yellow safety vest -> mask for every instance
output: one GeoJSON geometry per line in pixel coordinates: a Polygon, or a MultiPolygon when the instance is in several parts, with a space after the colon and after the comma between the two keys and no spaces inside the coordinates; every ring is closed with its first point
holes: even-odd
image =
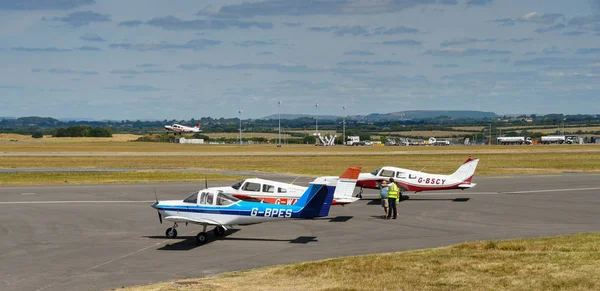
{"type": "Polygon", "coordinates": [[[388,194],[388,198],[393,198],[397,199],[399,198],[398,193],[399,193],[399,189],[397,185],[396,184],[392,182],[388,187],[389,187],[388,194]]]}

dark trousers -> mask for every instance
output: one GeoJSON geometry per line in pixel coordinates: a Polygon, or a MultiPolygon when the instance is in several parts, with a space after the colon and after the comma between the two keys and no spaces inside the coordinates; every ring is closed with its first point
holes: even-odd
{"type": "Polygon", "coordinates": [[[389,206],[388,211],[387,218],[397,218],[397,209],[396,198],[388,198],[388,202],[389,206]],[[393,215],[392,217],[392,213],[393,211],[393,215]]]}

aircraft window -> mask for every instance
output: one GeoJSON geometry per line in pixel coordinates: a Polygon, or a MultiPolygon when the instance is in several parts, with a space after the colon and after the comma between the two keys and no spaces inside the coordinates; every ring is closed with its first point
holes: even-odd
{"type": "Polygon", "coordinates": [[[241,181],[237,183],[236,183],[233,185],[231,187],[236,190],[239,190],[241,186],[244,181],[245,180],[241,181]]]}
{"type": "Polygon", "coordinates": [[[396,177],[401,178],[406,178],[406,173],[401,172],[397,172],[396,175],[396,177]]]}
{"type": "Polygon", "coordinates": [[[244,183],[243,190],[248,191],[260,191],[260,187],[261,188],[259,183],[253,183],[249,182],[245,184],[244,183]]]}
{"type": "Polygon", "coordinates": [[[229,205],[234,203],[239,200],[239,199],[223,194],[219,194],[217,197],[217,205],[229,205]]]}
{"type": "Polygon", "coordinates": [[[382,168],[379,168],[375,170],[370,173],[375,176],[378,174],[381,169],[382,168]]]}
{"type": "Polygon", "coordinates": [[[287,189],[282,188],[278,188],[278,193],[287,193],[287,189]]]}
{"type": "Polygon", "coordinates": [[[193,194],[186,198],[183,202],[187,203],[191,203],[196,204],[197,202],[197,193],[193,193],[193,194]]]}
{"type": "Polygon", "coordinates": [[[415,175],[409,174],[409,178],[411,179],[415,179],[418,177],[415,175]]]}
{"type": "Polygon", "coordinates": [[[385,177],[394,177],[394,171],[388,170],[382,170],[380,174],[380,176],[385,177]]]}
{"type": "Polygon", "coordinates": [[[262,192],[270,193],[274,193],[275,187],[271,185],[265,184],[264,183],[262,192]]]}
{"type": "Polygon", "coordinates": [[[200,200],[199,204],[206,204],[206,199],[207,193],[203,192],[201,193],[200,194],[200,200]]]}
{"type": "Polygon", "coordinates": [[[205,193],[207,194],[206,197],[206,203],[207,205],[211,205],[213,204],[213,200],[214,194],[212,193],[205,193]]]}

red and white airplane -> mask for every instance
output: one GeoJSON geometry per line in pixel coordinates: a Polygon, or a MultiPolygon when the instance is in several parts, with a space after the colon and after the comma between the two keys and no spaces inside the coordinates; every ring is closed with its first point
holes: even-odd
{"type": "Polygon", "coordinates": [[[200,124],[199,123],[194,126],[195,127],[190,127],[177,124],[169,125],[165,125],[164,128],[165,130],[174,132],[175,133],[196,133],[201,132],[200,128],[200,124]]]}
{"type": "MultiPolygon", "coordinates": [[[[370,173],[360,173],[356,186],[361,188],[361,194],[363,188],[372,189],[379,189],[383,180],[389,180],[389,178],[394,178],[394,182],[404,191],[413,191],[415,192],[441,190],[460,189],[464,190],[473,187],[477,184],[471,182],[479,161],[479,159],[469,157],[453,174],[447,175],[432,174],[413,170],[387,166],[377,169],[370,173]]],[[[313,182],[318,182],[322,179],[333,178],[331,177],[320,177],[313,182]]]]}
{"type": "MultiPolygon", "coordinates": [[[[307,187],[268,180],[256,178],[249,178],[241,181],[231,186],[223,187],[212,187],[209,189],[218,191],[246,201],[258,201],[266,203],[275,204],[293,205],[300,197],[306,191],[307,187]]],[[[361,169],[360,167],[350,167],[339,177],[335,176],[316,178],[321,183],[328,183],[335,186],[338,180],[353,182],[358,180],[361,169]]],[[[352,196],[353,191],[343,191],[335,192],[338,193],[346,193],[341,196],[334,196],[332,205],[338,205],[349,204],[360,199],[352,196]]],[[[353,188],[355,184],[351,184],[353,188]]]]}

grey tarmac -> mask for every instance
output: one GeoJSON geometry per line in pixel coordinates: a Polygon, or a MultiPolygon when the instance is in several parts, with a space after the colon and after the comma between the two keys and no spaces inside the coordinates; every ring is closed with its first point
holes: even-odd
{"type": "MultiPolygon", "coordinates": [[[[170,240],[163,237],[169,223],[159,224],[157,214],[149,205],[155,200],[155,189],[159,199],[181,199],[193,191],[201,189],[204,183],[159,183],[116,185],[87,185],[0,187],[0,290],[106,290],[126,286],[213,275],[225,272],[265,266],[344,256],[444,246],[469,241],[548,236],[573,233],[600,231],[600,173],[574,173],[562,175],[475,177],[476,187],[465,191],[448,191],[417,193],[405,193],[411,198],[400,202],[398,220],[381,220],[382,211],[375,190],[366,190],[362,200],[350,205],[332,207],[330,217],[312,220],[293,220],[236,227],[224,238],[210,240],[207,244],[198,247],[194,237],[202,228],[182,225],[178,228],[180,237],[170,240]]],[[[275,178],[288,183],[296,178],[265,174],[264,178],[275,178]]],[[[295,182],[305,185],[311,178],[301,177],[295,182]]],[[[231,183],[208,183],[212,187],[231,183]]]]}

